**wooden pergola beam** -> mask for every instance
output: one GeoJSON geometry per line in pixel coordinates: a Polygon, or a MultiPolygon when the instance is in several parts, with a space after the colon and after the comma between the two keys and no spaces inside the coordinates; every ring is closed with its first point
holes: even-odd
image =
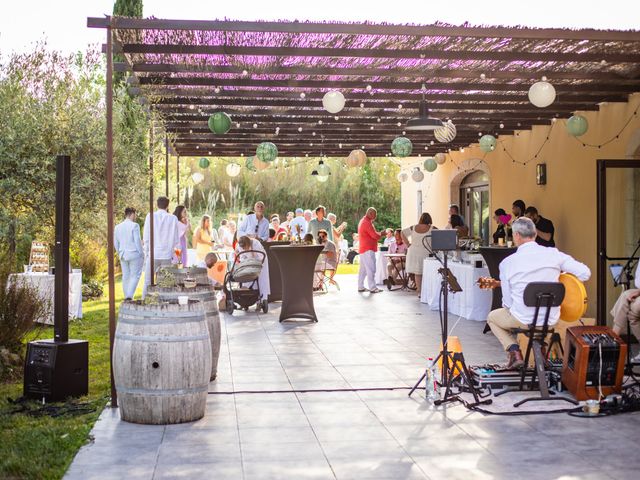
{"type": "MultiPolygon", "coordinates": [[[[113,21],[117,29],[193,30],[210,31],[308,33],[360,35],[419,36],[455,37],[466,38],[503,38],[547,40],[552,39],[624,42],[640,41],[640,34],[636,31],[603,30],[589,29],[531,28],[446,26],[430,25],[374,25],[363,23],[276,22],[210,20],[136,19],[132,18],[114,17],[113,21]]],[[[106,28],[108,24],[107,19],[102,17],[88,17],[87,26],[91,28],[106,28]]]]}

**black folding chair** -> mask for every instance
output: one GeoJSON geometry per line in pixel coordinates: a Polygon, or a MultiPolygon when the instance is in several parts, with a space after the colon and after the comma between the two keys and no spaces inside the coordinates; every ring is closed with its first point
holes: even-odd
{"type": "Polygon", "coordinates": [[[558,282],[532,282],[527,285],[523,295],[523,299],[526,306],[535,307],[533,322],[526,328],[518,328],[512,329],[512,333],[525,335],[528,339],[524,362],[521,371],[519,387],[508,388],[496,394],[496,396],[513,391],[525,391],[525,378],[531,354],[533,351],[535,367],[531,379],[528,390],[534,390],[536,381],[537,380],[540,397],[528,398],[515,403],[514,408],[530,401],[544,401],[551,400],[566,401],[578,405],[575,400],[562,396],[550,396],[556,391],[550,391],[547,383],[548,377],[546,369],[547,357],[550,347],[546,343],[547,335],[554,335],[554,330],[548,326],[551,308],[560,306],[564,298],[565,288],[563,284],[558,282]],[[537,324],[541,308],[544,308],[544,318],[542,324],[537,324]]]}

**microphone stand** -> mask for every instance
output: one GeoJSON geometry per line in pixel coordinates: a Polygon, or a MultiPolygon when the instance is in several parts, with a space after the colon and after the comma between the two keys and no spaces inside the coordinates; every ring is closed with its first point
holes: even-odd
{"type": "MultiPolygon", "coordinates": [[[[444,250],[444,261],[442,261],[425,240],[431,236],[425,236],[422,241],[424,247],[444,266],[438,270],[442,278],[441,284],[442,306],[441,327],[442,349],[432,363],[437,364],[438,359],[442,359],[441,377],[439,383],[440,387],[445,389],[444,397],[434,401],[434,406],[453,401],[460,401],[468,408],[473,408],[479,405],[492,403],[491,399],[481,401],[477,390],[472,382],[470,372],[467,366],[462,352],[449,352],[448,347],[448,292],[461,292],[462,290],[457,280],[447,266],[448,258],[444,250]],[[463,390],[466,384],[467,390],[474,396],[474,403],[470,404],[464,401],[458,396],[463,390]],[[457,387],[457,394],[453,390],[453,386],[457,387]]],[[[409,397],[427,377],[426,371],[409,392],[409,397]]]]}

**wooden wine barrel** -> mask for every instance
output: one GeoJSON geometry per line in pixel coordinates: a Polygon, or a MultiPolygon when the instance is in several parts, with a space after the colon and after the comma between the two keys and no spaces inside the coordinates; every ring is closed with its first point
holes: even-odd
{"type": "Polygon", "coordinates": [[[211,349],[209,335],[206,323],[203,302],[191,300],[188,305],[165,303],[157,305],[146,305],[136,301],[126,301],[121,304],[113,351],[113,370],[121,417],[124,421],[146,424],[170,424],[194,421],[204,416],[206,404],[211,363],[211,349]]]}
{"type": "Polygon", "coordinates": [[[188,277],[194,279],[198,285],[210,285],[210,282],[206,268],[198,267],[192,267],[178,268],[175,266],[163,266],[158,269],[157,274],[158,280],[160,276],[158,273],[159,270],[165,270],[174,276],[177,284],[182,284],[185,277],[188,277]]]}
{"type": "Polygon", "coordinates": [[[180,286],[169,288],[164,288],[156,286],[148,286],[148,293],[157,293],[161,300],[173,302],[177,302],[178,296],[188,296],[190,300],[198,300],[202,301],[204,305],[205,315],[210,336],[212,355],[212,365],[211,369],[210,380],[215,380],[217,376],[217,369],[220,351],[221,335],[221,329],[218,305],[215,291],[212,286],[201,286],[199,285],[193,288],[185,288],[180,286]]]}

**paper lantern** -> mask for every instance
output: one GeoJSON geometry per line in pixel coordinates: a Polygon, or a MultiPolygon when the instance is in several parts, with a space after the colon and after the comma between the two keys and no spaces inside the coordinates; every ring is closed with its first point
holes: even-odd
{"type": "Polygon", "coordinates": [[[229,115],[224,112],[216,112],[210,116],[208,121],[208,125],[211,131],[216,134],[225,134],[230,130],[232,121],[229,115]]]}
{"type": "Polygon", "coordinates": [[[484,152],[488,153],[494,150],[497,142],[496,138],[492,135],[487,135],[482,136],[479,141],[480,149],[484,152]]]}
{"type": "Polygon", "coordinates": [[[202,157],[204,158],[200,158],[199,163],[199,167],[203,169],[207,169],[209,167],[210,163],[210,161],[206,158],[202,157]]]}
{"type": "Polygon", "coordinates": [[[397,176],[397,180],[402,183],[408,180],[408,176],[407,172],[401,171],[397,176]]]}
{"type": "Polygon", "coordinates": [[[257,156],[253,158],[253,166],[257,169],[255,170],[261,171],[266,169],[269,167],[269,163],[261,161],[257,156]]]}
{"type": "Polygon", "coordinates": [[[235,163],[231,163],[226,166],[226,172],[230,177],[234,177],[238,176],[241,170],[241,166],[239,164],[235,163]]]}
{"type": "Polygon", "coordinates": [[[434,159],[438,165],[441,165],[445,163],[446,161],[446,156],[444,153],[440,152],[441,153],[437,153],[434,157],[434,159]]]}
{"type": "Polygon", "coordinates": [[[449,120],[441,127],[435,130],[434,131],[434,135],[437,140],[442,143],[447,143],[452,141],[456,136],[457,130],[454,124],[449,120]]]}
{"type": "Polygon", "coordinates": [[[318,181],[319,182],[323,183],[327,181],[329,177],[329,175],[320,175],[320,174],[316,176],[316,177],[318,181]]]}
{"type": "Polygon", "coordinates": [[[317,172],[319,176],[327,176],[330,174],[330,170],[328,166],[326,164],[322,163],[320,163],[317,168],[317,172]]]}
{"type": "Polygon", "coordinates": [[[535,106],[541,108],[547,107],[554,102],[556,95],[555,87],[547,81],[541,81],[533,84],[530,88],[528,93],[528,97],[531,103],[535,106]]]}
{"type": "Polygon", "coordinates": [[[258,171],[257,170],[254,164],[254,157],[248,157],[246,160],[245,165],[248,170],[254,172],[258,171]]]}
{"type": "Polygon", "coordinates": [[[437,168],[438,165],[433,157],[428,157],[424,162],[423,164],[424,168],[427,172],[434,172],[437,168]]]}
{"type": "Polygon", "coordinates": [[[569,134],[573,136],[580,136],[587,132],[588,128],[588,123],[587,119],[583,116],[579,115],[572,115],[567,121],[566,127],[569,134]]]}
{"type": "Polygon", "coordinates": [[[191,177],[194,184],[198,184],[203,181],[204,177],[204,175],[199,172],[194,172],[191,177]]]}
{"type": "Polygon", "coordinates": [[[347,165],[351,167],[359,167],[365,165],[367,159],[366,154],[363,150],[356,149],[351,152],[347,158],[347,165]]]}
{"type": "Polygon", "coordinates": [[[345,104],[345,98],[341,91],[333,90],[328,92],[324,95],[322,100],[323,108],[330,113],[334,114],[340,112],[344,108],[345,104]]]}
{"type": "Polygon", "coordinates": [[[278,150],[275,144],[271,142],[263,142],[258,145],[256,151],[256,155],[261,161],[266,162],[272,162],[277,158],[278,154],[278,150]]]}
{"type": "Polygon", "coordinates": [[[413,171],[412,175],[411,175],[414,182],[419,183],[423,181],[424,179],[424,173],[418,168],[413,171]]]}
{"type": "Polygon", "coordinates": [[[391,145],[391,150],[393,154],[397,157],[406,157],[411,155],[413,146],[411,140],[405,137],[396,137],[393,141],[391,145]]]}

